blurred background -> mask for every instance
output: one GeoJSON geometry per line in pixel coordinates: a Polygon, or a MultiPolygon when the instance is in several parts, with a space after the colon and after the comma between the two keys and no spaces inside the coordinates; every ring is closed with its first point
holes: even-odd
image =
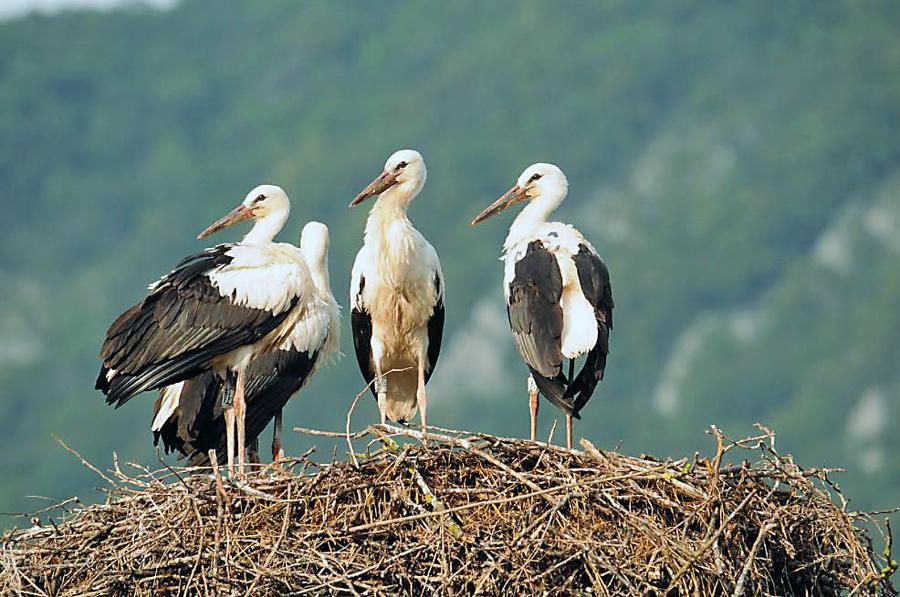
{"type": "MultiPolygon", "coordinates": [[[[845,467],[837,478],[855,508],[885,508],[900,504],[900,144],[900,2],[751,2],[513,1],[424,3],[412,0],[371,3],[193,0],[151,2],[6,0],[0,4],[0,435],[0,511],[33,511],[46,503],[30,496],[93,498],[100,480],[54,441],[54,433],[102,469],[118,459],[158,467],[149,429],[154,394],[142,395],[115,412],[93,388],[105,328],[181,258],[205,247],[195,236],[263,181],[282,185],[293,199],[293,214],[279,240],[296,242],[306,220],[321,220],[332,229],[331,279],[344,313],[343,360],[319,373],[288,407],[284,425],[338,430],[362,382],[350,342],[347,298],[351,261],[360,246],[368,205],[352,211],[346,206],[396,148],[415,147],[425,155],[430,177],[409,215],[441,255],[447,286],[447,321],[442,354],[429,393],[429,420],[438,425],[520,436],[529,433],[525,371],[507,328],[498,258],[511,213],[473,229],[468,222],[535,161],[555,162],[569,175],[569,198],[556,215],[581,227],[611,269],[616,308],[607,375],[574,430],[603,448],[674,458],[713,451],[715,442],[704,432],[713,422],[733,438],[754,434],[756,421],[777,430],[779,448],[807,467],[845,467]]],[[[288,454],[317,445],[319,458],[330,459],[334,444],[286,433],[288,454]]],[[[354,428],[377,421],[376,401],[367,395],[354,414],[354,428]]],[[[546,436],[559,411],[543,402],[540,432],[546,436]]],[[[237,241],[247,229],[239,226],[210,242],[237,241]]]]}

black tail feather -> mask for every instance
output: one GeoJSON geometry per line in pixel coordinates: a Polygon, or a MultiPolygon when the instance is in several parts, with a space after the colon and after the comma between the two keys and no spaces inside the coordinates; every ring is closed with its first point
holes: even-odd
{"type": "Polygon", "coordinates": [[[573,375],[576,359],[569,359],[569,375],[568,379],[562,371],[553,378],[543,377],[534,368],[529,367],[532,376],[542,395],[559,408],[576,419],[580,419],[580,412],[590,399],[599,382],[603,379],[608,350],[605,336],[586,355],[585,360],[577,375],[573,375]]]}
{"type": "Polygon", "coordinates": [[[542,376],[535,370],[529,367],[533,379],[542,395],[567,414],[571,415],[576,418],[581,418],[574,410],[574,404],[571,397],[566,397],[567,380],[564,374],[560,372],[556,377],[550,378],[542,376]]]}
{"type": "Polygon", "coordinates": [[[570,383],[563,396],[563,400],[574,400],[573,412],[577,414],[584,407],[591,397],[597,385],[603,378],[606,362],[607,353],[599,343],[588,353],[584,363],[576,378],[570,383]]]}
{"type": "Polygon", "coordinates": [[[109,369],[102,365],[99,374],[95,383],[95,389],[107,394],[109,389],[109,382],[107,376],[109,369]]]}

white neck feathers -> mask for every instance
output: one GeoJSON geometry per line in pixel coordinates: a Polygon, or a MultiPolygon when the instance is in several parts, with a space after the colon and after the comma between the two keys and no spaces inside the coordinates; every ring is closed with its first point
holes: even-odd
{"type": "Polygon", "coordinates": [[[331,294],[328,272],[328,265],[327,254],[318,259],[314,260],[307,259],[307,261],[313,282],[320,294],[331,294]]]}
{"type": "Polygon", "coordinates": [[[289,208],[272,212],[256,220],[253,227],[243,239],[241,244],[263,244],[270,243],[282,228],[289,215],[289,208]]]}
{"type": "Polygon", "coordinates": [[[522,209],[511,225],[503,247],[504,254],[509,252],[520,243],[529,238],[545,223],[550,215],[562,202],[566,194],[564,190],[558,193],[550,194],[543,194],[534,199],[522,209]]]}
{"type": "Polygon", "coordinates": [[[378,197],[368,216],[365,231],[366,241],[371,237],[384,237],[386,227],[399,220],[408,222],[407,211],[410,202],[415,195],[402,185],[398,185],[388,189],[378,197]]]}

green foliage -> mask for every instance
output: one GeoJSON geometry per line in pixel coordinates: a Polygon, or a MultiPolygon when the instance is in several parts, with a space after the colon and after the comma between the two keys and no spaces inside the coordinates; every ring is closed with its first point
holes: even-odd
{"type": "MultiPolygon", "coordinates": [[[[420,148],[430,167],[426,190],[409,215],[441,254],[448,287],[447,347],[479,298],[500,300],[498,254],[508,217],[472,230],[467,222],[534,161],[554,161],[568,173],[571,194],[559,217],[580,222],[610,265],[617,306],[609,372],[576,430],[607,445],[671,456],[709,447],[698,438],[710,422],[739,436],[755,421],[773,425],[802,462],[851,468],[844,486],[864,506],[892,507],[900,485],[896,434],[884,432],[863,447],[845,439],[845,421],[867,389],[878,388],[894,422],[900,405],[897,247],[874,237],[858,214],[849,272],[835,272],[815,262],[816,240],[846,212],[897,196],[900,108],[900,5],[895,3],[557,2],[424,3],[400,0],[368,4],[187,0],[170,12],[71,13],[50,18],[36,16],[0,24],[0,202],[7,217],[0,219],[0,367],[2,447],[0,510],[34,507],[23,495],[81,493],[95,481],[49,438],[53,432],[101,466],[115,449],[121,459],[151,463],[148,396],[114,413],[92,389],[101,337],[110,320],[143,295],[145,285],[200,245],[194,236],[261,182],[281,184],[293,199],[294,213],[281,239],[294,241],[306,219],[323,220],[332,230],[331,282],[342,303],[366,213],[346,206],[394,149],[420,148]],[[654,396],[685,332],[706,316],[712,323],[679,383],[676,411],[667,415],[654,408],[654,396]],[[760,328],[750,340],[737,340],[727,321],[735,308],[760,312],[760,328]],[[865,473],[857,455],[877,449],[885,455],[879,468],[865,473]]],[[[523,367],[505,337],[512,387],[492,399],[454,395],[432,396],[431,421],[520,436],[527,428],[523,367]]],[[[287,424],[337,428],[361,384],[345,329],[343,361],[321,373],[287,409],[287,424]]],[[[375,421],[373,401],[365,399],[356,418],[375,421]]],[[[548,429],[554,410],[547,404],[540,413],[548,429]]],[[[306,448],[288,436],[288,450],[306,448]]]]}

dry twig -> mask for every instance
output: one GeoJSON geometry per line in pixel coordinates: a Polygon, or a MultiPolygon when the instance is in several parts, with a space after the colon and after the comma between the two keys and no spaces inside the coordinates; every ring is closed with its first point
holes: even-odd
{"type": "MultiPolygon", "coordinates": [[[[429,446],[408,440],[400,450],[378,450],[349,462],[313,463],[314,475],[255,470],[244,485],[224,484],[213,457],[212,468],[142,470],[130,476],[115,468],[107,503],[72,510],[54,524],[6,532],[0,547],[0,584],[24,595],[350,594],[367,595],[574,595],[736,595],[785,594],[894,596],[889,533],[884,554],[876,554],[860,524],[867,515],[847,511],[835,504],[837,488],[823,479],[833,471],[800,468],[790,457],[777,454],[772,433],[733,442],[716,430],[716,457],[708,467],[602,452],[584,440],[585,452],[564,450],[541,443],[429,427],[429,446]],[[722,462],[730,450],[750,457],[738,467],[722,462]],[[436,518],[446,524],[421,524],[436,518]]],[[[314,432],[348,440],[366,437],[422,439],[420,431],[380,425],[352,434],[348,425],[343,432],[314,432]]]]}

